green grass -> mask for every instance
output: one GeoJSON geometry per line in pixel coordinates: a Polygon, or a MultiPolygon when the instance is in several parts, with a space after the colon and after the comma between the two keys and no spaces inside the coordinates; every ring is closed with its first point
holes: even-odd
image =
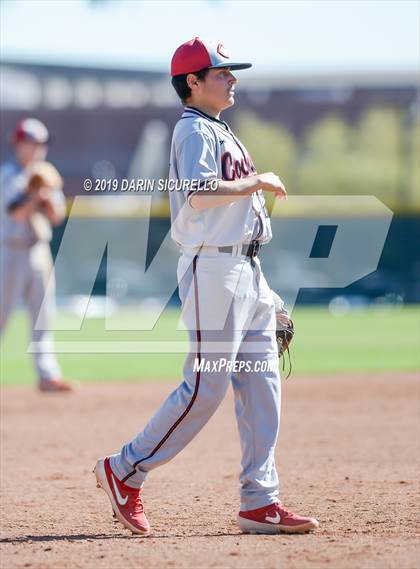
{"type": "MultiPolygon", "coordinates": [[[[293,373],[323,373],[414,370],[419,369],[419,307],[405,307],[401,309],[371,309],[351,312],[340,316],[333,315],[324,308],[297,308],[293,313],[296,329],[296,335],[292,347],[293,373]]],[[[58,354],[66,378],[84,381],[99,381],[157,379],[177,379],[181,377],[184,354],[103,353],[76,353],[58,354]]],[[[177,310],[167,310],[152,331],[106,331],[103,319],[87,319],[80,330],[55,332],[56,342],[78,342],[87,350],[89,342],[110,343],[111,348],[116,343],[150,341],[161,342],[170,340],[183,341],[186,337],[185,332],[175,330],[180,315],[177,310]]],[[[17,312],[11,321],[1,347],[1,377],[4,384],[25,384],[34,380],[31,357],[27,352],[28,338],[28,322],[24,312],[17,312]]],[[[147,318],[145,314],[132,310],[121,313],[118,317],[120,325],[142,322],[147,318]]],[[[61,327],[74,323],[74,317],[59,313],[58,318],[61,327]]]]}

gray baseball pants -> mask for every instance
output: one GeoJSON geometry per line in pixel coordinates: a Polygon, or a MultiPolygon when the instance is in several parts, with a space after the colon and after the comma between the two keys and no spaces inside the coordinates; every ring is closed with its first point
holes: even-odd
{"type": "Polygon", "coordinates": [[[185,361],[182,383],[173,391],[140,433],[130,442],[124,445],[119,453],[111,456],[111,467],[117,477],[131,487],[142,487],[149,471],[167,462],[181,451],[198,433],[214,413],[223,399],[231,383],[234,391],[236,415],[242,450],[242,468],[240,476],[241,494],[241,510],[252,510],[277,501],[279,484],[274,457],[280,422],[280,380],[275,332],[275,311],[272,293],[262,273],[259,260],[239,255],[218,252],[218,248],[204,247],[200,251],[184,249],[178,265],[178,279],[183,319],[189,333],[190,349],[185,361]],[[235,367],[220,366],[225,360],[235,367]],[[197,371],[200,362],[208,366],[197,371]],[[246,368],[239,362],[246,362],[246,368]]]}
{"type": "Polygon", "coordinates": [[[61,377],[61,370],[54,354],[52,353],[53,339],[51,334],[48,330],[55,310],[54,288],[47,288],[48,281],[53,271],[53,264],[50,248],[48,242],[39,242],[30,247],[1,243],[0,247],[0,335],[3,334],[10,316],[19,303],[23,299],[29,312],[31,324],[31,341],[37,343],[38,348],[34,356],[34,361],[37,375],[39,380],[51,379],[61,377]],[[44,303],[43,299],[46,294],[50,295],[44,303]],[[35,326],[37,322],[41,329],[36,330],[35,326]]]}

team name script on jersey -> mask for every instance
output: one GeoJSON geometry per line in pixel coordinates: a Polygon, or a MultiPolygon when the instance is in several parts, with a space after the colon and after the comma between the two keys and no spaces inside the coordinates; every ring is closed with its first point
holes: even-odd
{"type": "Polygon", "coordinates": [[[228,181],[232,181],[236,179],[249,176],[256,173],[256,169],[249,155],[244,153],[243,157],[239,160],[233,159],[232,154],[228,151],[223,153],[221,159],[222,175],[222,179],[228,181]]]}

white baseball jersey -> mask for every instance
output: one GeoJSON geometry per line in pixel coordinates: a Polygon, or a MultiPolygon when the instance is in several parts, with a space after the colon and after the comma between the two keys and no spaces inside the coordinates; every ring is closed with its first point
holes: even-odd
{"type": "Polygon", "coordinates": [[[171,233],[174,240],[180,245],[186,247],[215,246],[226,246],[249,242],[254,239],[266,244],[272,237],[271,226],[263,194],[261,190],[227,205],[199,210],[195,209],[191,206],[191,198],[196,192],[205,191],[211,195],[210,183],[216,180],[232,181],[244,177],[255,174],[256,170],[247,151],[225,122],[210,116],[194,107],[186,106],[183,114],[175,127],[172,140],[169,177],[173,180],[197,180],[197,187],[170,191],[171,217],[171,233]]]}
{"type": "Polygon", "coordinates": [[[0,241],[28,247],[32,246],[37,240],[31,227],[29,222],[16,221],[8,212],[8,208],[11,203],[25,192],[27,181],[27,175],[15,161],[12,161],[2,165],[0,169],[0,214],[1,218],[0,231],[0,241]]]}
{"type": "MultiPolygon", "coordinates": [[[[52,235],[51,224],[45,215],[40,212],[34,212],[24,221],[17,221],[9,214],[8,209],[14,202],[18,202],[25,194],[28,181],[28,173],[15,161],[11,161],[2,165],[0,169],[0,242],[22,247],[31,247],[36,243],[40,241],[47,242],[51,241],[52,235]]],[[[60,188],[51,193],[51,199],[58,205],[65,206],[65,198],[60,188]]]]}

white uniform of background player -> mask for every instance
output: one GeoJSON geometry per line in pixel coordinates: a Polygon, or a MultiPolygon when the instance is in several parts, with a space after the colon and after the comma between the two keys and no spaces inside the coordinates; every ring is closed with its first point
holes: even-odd
{"type": "Polygon", "coordinates": [[[170,161],[170,178],[178,181],[187,180],[191,186],[170,194],[172,237],[182,249],[177,271],[184,323],[189,333],[190,347],[183,370],[183,382],[167,399],[141,432],[117,454],[98,461],[95,469],[98,483],[108,494],[118,519],[135,533],[148,533],[149,526],[142,507],[139,491],[151,471],[174,457],[195,437],[216,410],[231,384],[235,394],[235,409],[242,449],[241,504],[238,522],[243,531],[275,532],[280,531],[299,532],[314,529],[319,524],[312,518],[305,518],[288,512],[279,502],[279,485],[274,456],[280,422],[280,382],[276,336],[276,319],[273,295],[263,275],[257,254],[260,247],[271,239],[271,227],[264,201],[263,188],[284,199],[286,192],[278,177],[271,173],[258,175],[247,151],[225,122],[219,119],[220,111],[232,105],[236,80],[231,70],[248,68],[250,64],[231,62],[222,45],[212,46],[196,38],[178,48],[172,60],[173,85],[187,104],[173,134],[170,161]],[[186,81],[190,95],[181,95],[186,81]],[[204,77],[197,72],[208,69],[204,77]]]}
{"type": "Polygon", "coordinates": [[[29,312],[31,323],[31,340],[36,343],[37,349],[34,358],[39,388],[44,391],[67,391],[71,389],[70,385],[62,380],[60,367],[53,352],[53,338],[48,330],[54,311],[54,303],[53,290],[46,287],[53,270],[53,263],[49,244],[52,236],[51,225],[61,223],[65,213],[65,200],[60,186],[42,197],[42,203],[38,193],[29,198],[26,193],[29,168],[36,163],[44,161],[47,153],[48,131],[44,124],[36,119],[28,118],[17,124],[14,136],[15,160],[2,165],[0,171],[0,213],[1,217],[0,232],[0,331],[2,335],[13,311],[23,299],[29,312]],[[46,292],[49,296],[43,302],[46,292]],[[35,323],[41,329],[35,330],[35,323]]]}

